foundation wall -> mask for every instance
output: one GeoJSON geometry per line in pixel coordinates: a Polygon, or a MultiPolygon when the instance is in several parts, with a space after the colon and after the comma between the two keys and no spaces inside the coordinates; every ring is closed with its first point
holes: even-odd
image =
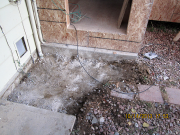
{"type": "MultiPolygon", "coordinates": [[[[129,20],[127,31],[127,34],[121,34],[103,33],[99,32],[83,31],[78,30],[77,32],[78,36],[78,41],[80,46],[90,47],[97,48],[102,48],[106,49],[123,51],[128,52],[138,53],[141,47],[141,43],[143,39],[151,11],[153,3],[153,0],[133,0],[131,7],[130,15],[129,20]]],[[[51,0],[37,0],[38,11],[44,40],[48,43],[57,43],[66,44],[77,45],[76,36],[76,34],[75,30],[71,29],[67,29],[66,24],[66,15],[55,6],[51,0]]],[[[65,5],[65,1],[63,0],[59,0],[61,3],[60,7],[61,5],[64,10],[65,5]]]]}

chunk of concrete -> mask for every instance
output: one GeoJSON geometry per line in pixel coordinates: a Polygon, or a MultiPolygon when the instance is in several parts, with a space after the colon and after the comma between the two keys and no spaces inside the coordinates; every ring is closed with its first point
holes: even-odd
{"type": "Polygon", "coordinates": [[[133,100],[134,98],[134,94],[122,94],[118,92],[120,90],[117,89],[115,89],[111,91],[111,96],[113,96],[121,98],[133,100]]]}
{"type": "Polygon", "coordinates": [[[168,95],[169,101],[171,103],[180,105],[180,89],[170,88],[166,88],[166,91],[168,95]]]}
{"type": "Polygon", "coordinates": [[[13,103],[8,101],[0,100],[0,134],[3,135],[51,135],[49,134],[58,135],[69,135],[73,128],[76,117],[74,116],[56,112],[48,111],[50,110],[41,109],[21,104],[13,103]]]}
{"type": "Polygon", "coordinates": [[[158,102],[163,103],[163,99],[161,93],[161,92],[158,86],[154,86],[150,87],[150,85],[138,85],[138,88],[140,92],[144,91],[144,90],[148,89],[148,90],[144,92],[139,94],[140,100],[149,101],[154,102],[158,102]]]}

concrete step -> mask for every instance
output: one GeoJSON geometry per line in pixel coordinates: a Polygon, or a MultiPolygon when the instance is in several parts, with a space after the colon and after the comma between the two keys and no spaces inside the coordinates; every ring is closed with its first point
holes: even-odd
{"type": "Polygon", "coordinates": [[[65,114],[56,112],[54,112],[47,110],[33,107],[22,104],[15,103],[7,101],[1,99],[0,102],[0,134],[3,135],[53,135],[69,135],[71,132],[75,122],[76,118],[75,116],[65,114]]]}

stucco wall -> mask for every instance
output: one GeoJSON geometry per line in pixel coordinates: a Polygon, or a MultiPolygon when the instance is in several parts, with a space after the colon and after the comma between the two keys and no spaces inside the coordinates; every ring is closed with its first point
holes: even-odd
{"type": "MultiPolygon", "coordinates": [[[[141,47],[141,43],[143,39],[146,29],[146,28],[149,18],[152,6],[153,0],[133,0],[131,8],[130,16],[127,30],[127,34],[119,34],[105,33],[86,31],[82,31],[78,30],[78,33],[79,45],[88,47],[101,48],[123,51],[128,52],[138,53],[141,47]]],[[[76,45],[76,39],[75,30],[69,29],[67,29],[66,24],[66,18],[65,14],[61,11],[57,9],[57,7],[53,4],[51,0],[37,0],[37,3],[39,16],[41,23],[41,27],[43,35],[43,37],[46,42],[55,43],[69,44],[76,45]]],[[[60,0],[61,3],[64,8],[65,2],[65,0],[60,0]]]]}
{"type": "MultiPolygon", "coordinates": [[[[18,5],[14,5],[10,4],[8,0],[2,0],[0,6],[0,24],[7,38],[7,40],[13,52],[13,55],[14,59],[21,62],[22,65],[27,62],[27,61],[30,57],[30,49],[32,51],[31,52],[35,52],[36,49],[32,32],[28,14],[25,2],[25,0],[20,1],[22,2],[18,5]],[[19,40],[23,36],[24,36],[28,51],[22,56],[19,60],[16,52],[17,50],[15,43],[19,40]],[[18,7],[18,6],[19,6],[19,10],[18,7]]],[[[3,34],[1,30],[0,31],[0,45],[1,43],[0,52],[0,92],[1,92],[8,86],[9,82],[17,73],[10,50],[3,34]]],[[[16,64],[18,68],[18,63],[16,63],[16,64]]]]}

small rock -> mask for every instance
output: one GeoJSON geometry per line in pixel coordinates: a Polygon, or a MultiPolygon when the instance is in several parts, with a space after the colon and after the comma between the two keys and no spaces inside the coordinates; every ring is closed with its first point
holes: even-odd
{"type": "Polygon", "coordinates": [[[96,117],[93,117],[92,122],[92,124],[99,122],[98,121],[96,117]]]}
{"type": "Polygon", "coordinates": [[[104,117],[101,117],[100,120],[100,124],[104,123],[104,117]]]}
{"type": "Polygon", "coordinates": [[[149,74],[151,73],[149,67],[147,70],[148,75],[149,74]]]}
{"type": "Polygon", "coordinates": [[[135,127],[139,128],[138,127],[138,123],[135,123],[135,127]]]}
{"type": "Polygon", "coordinates": [[[89,120],[92,118],[89,116],[87,116],[86,119],[89,120]]]}
{"type": "Polygon", "coordinates": [[[174,126],[172,125],[174,124],[170,123],[170,127],[174,126]]]}
{"type": "Polygon", "coordinates": [[[83,111],[82,107],[80,110],[83,112],[83,111]]]}
{"type": "Polygon", "coordinates": [[[118,131],[117,133],[116,131],[114,135],[119,135],[118,131]]]}
{"type": "Polygon", "coordinates": [[[92,130],[94,130],[94,127],[91,127],[92,130]]]}
{"type": "Polygon", "coordinates": [[[95,108],[94,110],[94,114],[97,114],[98,112],[95,108]]]}
{"type": "Polygon", "coordinates": [[[170,79],[166,76],[164,76],[164,80],[170,79]]]}

